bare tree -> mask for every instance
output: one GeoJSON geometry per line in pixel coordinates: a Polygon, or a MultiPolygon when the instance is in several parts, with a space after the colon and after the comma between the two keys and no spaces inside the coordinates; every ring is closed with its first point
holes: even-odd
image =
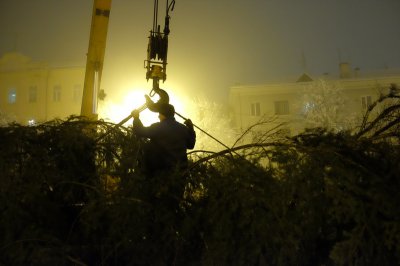
{"type": "MultiPolygon", "coordinates": [[[[236,139],[238,134],[235,131],[232,126],[232,121],[227,108],[223,105],[205,98],[202,99],[198,98],[193,101],[191,106],[195,106],[194,110],[195,110],[191,117],[194,123],[200,128],[223,143],[227,146],[232,146],[236,139]]],[[[219,151],[224,149],[224,146],[211,138],[207,135],[197,130],[197,134],[196,149],[215,151],[219,151]]]]}
{"type": "Polygon", "coordinates": [[[343,92],[340,83],[319,79],[303,90],[303,97],[302,104],[303,108],[302,113],[305,119],[307,127],[320,127],[336,131],[345,130],[350,129],[356,119],[356,114],[349,114],[342,112],[347,102],[347,98],[343,92]]]}
{"type": "Polygon", "coordinates": [[[7,114],[6,114],[0,110],[0,127],[2,126],[6,126],[14,121],[15,121],[15,116],[14,118],[11,116],[7,114]]]}

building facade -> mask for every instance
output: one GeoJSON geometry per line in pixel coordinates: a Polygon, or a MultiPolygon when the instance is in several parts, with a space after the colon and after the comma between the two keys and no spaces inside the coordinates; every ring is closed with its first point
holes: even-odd
{"type": "Polygon", "coordinates": [[[79,115],[82,95],[85,70],[84,66],[76,67],[60,67],[58,68],[50,67],[44,62],[33,62],[30,58],[18,53],[6,53],[0,60],[0,122],[4,123],[15,122],[24,125],[43,122],[58,118],[63,119],[71,115],[79,115]]]}
{"type": "Polygon", "coordinates": [[[284,132],[289,135],[298,134],[308,127],[324,127],[336,130],[347,129],[352,127],[359,123],[368,107],[377,100],[380,94],[388,92],[391,84],[400,85],[400,70],[385,70],[372,73],[362,73],[357,69],[351,70],[348,63],[344,63],[339,66],[340,73],[338,77],[326,75],[315,79],[305,73],[296,79],[290,81],[270,83],[259,85],[246,85],[234,86],[230,88],[229,102],[233,114],[234,124],[241,132],[258,123],[263,122],[258,128],[262,130],[268,130],[280,125],[284,132]]]}

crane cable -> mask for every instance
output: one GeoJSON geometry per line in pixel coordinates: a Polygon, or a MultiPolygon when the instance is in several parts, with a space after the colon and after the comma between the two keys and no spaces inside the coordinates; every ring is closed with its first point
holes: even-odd
{"type": "MultiPolygon", "coordinates": [[[[169,33],[169,18],[170,20],[169,12],[174,10],[175,4],[175,0],[172,0],[170,4],[169,1],[170,0],[167,0],[166,7],[165,23],[164,34],[168,35],[169,33]]],[[[159,4],[158,0],[154,0],[153,20],[153,28],[152,30],[155,34],[155,32],[159,32],[158,17],[158,8],[159,4]]]]}
{"type": "Polygon", "coordinates": [[[154,4],[153,17],[153,32],[156,32],[158,23],[158,0],[154,0],[154,4]]]}

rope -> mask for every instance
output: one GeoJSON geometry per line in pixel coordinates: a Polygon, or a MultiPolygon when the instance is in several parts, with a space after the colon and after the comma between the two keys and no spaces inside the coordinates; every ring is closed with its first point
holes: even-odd
{"type": "MultiPolygon", "coordinates": [[[[193,126],[208,136],[213,139],[226,148],[231,152],[234,152],[236,155],[241,156],[233,150],[222,142],[216,138],[199,127],[197,125],[193,124],[193,126]]],[[[189,120],[180,114],[176,112],[174,113],[186,121],[187,120],[189,120]]]]}
{"type": "MultiPolygon", "coordinates": [[[[196,125],[192,123],[194,127],[202,132],[217,142],[223,146],[228,150],[234,153],[239,156],[242,156],[240,155],[222,142],[196,125]]],[[[116,128],[123,125],[125,123],[130,119],[132,118],[132,114],[129,115],[113,127],[116,128]]],[[[141,112],[147,108],[148,107],[146,103],[134,110],[141,112]]],[[[112,131],[110,130],[104,134],[96,139],[96,143],[97,142],[102,139],[106,136],[112,131]]],[[[176,112],[175,113],[175,114],[186,121],[189,119],[180,114],[176,112]]]]}

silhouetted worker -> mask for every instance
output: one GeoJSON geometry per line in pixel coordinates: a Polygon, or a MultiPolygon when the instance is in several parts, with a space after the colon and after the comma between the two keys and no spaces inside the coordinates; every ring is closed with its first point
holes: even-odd
{"type": "Polygon", "coordinates": [[[134,119],[133,124],[133,129],[135,134],[140,137],[144,137],[150,140],[144,147],[144,165],[146,173],[152,176],[161,172],[171,172],[175,170],[182,170],[186,168],[188,163],[187,154],[187,149],[193,149],[196,141],[196,135],[193,128],[193,124],[190,119],[186,120],[183,125],[174,119],[175,109],[171,104],[162,103],[157,106],[160,122],[154,123],[148,127],[144,127],[139,117],[139,112],[135,110],[131,113],[134,119]]]}

